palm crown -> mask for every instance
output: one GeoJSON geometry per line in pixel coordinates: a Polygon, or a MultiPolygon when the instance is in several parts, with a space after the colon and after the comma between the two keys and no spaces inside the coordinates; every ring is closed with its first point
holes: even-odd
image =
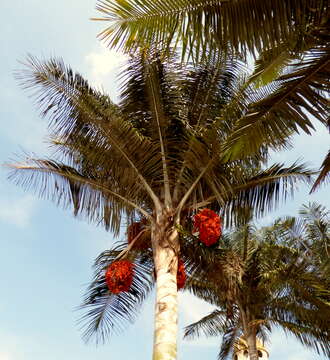
{"type": "MultiPolygon", "coordinates": [[[[53,159],[40,160],[35,158],[29,158],[13,167],[17,170],[12,173],[13,180],[25,186],[41,189],[41,195],[52,197],[64,205],[73,204],[75,215],[86,214],[92,222],[103,222],[106,227],[118,233],[122,213],[131,218],[137,214],[150,218],[154,207],[163,203],[179,210],[197,208],[212,204],[226,210],[229,220],[230,211],[234,206],[254,208],[258,215],[271,206],[280,189],[276,184],[293,184],[297,178],[306,179],[307,174],[299,164],[286,169],[278,164],[265,168],[269,148],[278,149],[289,146],[288,138],[295,125],[289,126],[277,138],[275,133],[269,132],[268,141],[255,150],[258,134],[252,130],[243,134],[236,131],[236,125],[244,118],[260,116],[277,116],[279,122],[285,119],[273,105],[266,107],[273,99],[273,85],[256,90],[244,76],[244,68],[240,62],[226,61],[219,70],[219,64],[202,65],[197,68],[181,67],[173,62],[167,65],[156,56],[151,60],[143,55],[132,60],[128,68],[124,70],[125,79],[121,92],[121,101],[119,105],[114,104],[108,96],[92,88],[80,75],[76,74],[60,60],[52,59],[43,63],[33,58],[28,59],[27,70],[18,75],[24,86],[35,90],[35,95],[43,116],[49,115],[52,145],[55,149],[53,159]],[[244,145],[236,141],[239,136],[244,137],[244,145]],[[253,113],[257,106],[263,109],[261,113],[253,113]]],[[[308,112],[313,110],[303,102],[295,106],[295,118],[299,120],[306,117],[301,110],[308,112]]],[[[292,113],[287,115],[288,119],[292,118],[292,113]]]]}

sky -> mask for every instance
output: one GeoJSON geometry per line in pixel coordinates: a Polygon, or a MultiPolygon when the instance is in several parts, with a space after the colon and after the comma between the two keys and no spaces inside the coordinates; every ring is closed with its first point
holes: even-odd
{"type": "MultiPolygon", "coordinates": [[[[141,359],[151,358],[153,323],[153,295],[146,303],[136,323],[128,328],[123,334],[113,337],[104,345],[87,345],[83,342],[77,321],[79,314],[75,309],[80,304],[86,285],[92,276],[91,267],[94,258],[102,251],[110,247],[115,239],[111,233],[73,217],[69,210],[58,208],[52,202],[37,198],[33,193],[25,192],[7,180],[8,170],[2,167],[0,173],[0,283],[1,287],[0,308],[0,360],[62,360],[141,359]]],[[[95,37],[104,24],[91,21],[90,18],[97,15],[95,11],[95,0],[46,1],[36,0],[18,0],[13,2],[1,1],[0,10],[2,17],[0,27],[2,38],[1,42],[0,75],[2,85],[0,89],[0,163],[9,162],[23,151],[34,152],[42,157],[50,153],[47,144],[47,121],[40,118],[32,100],[19,86],[13,75],[15,71],[22,68],[21,63],[28,53],[44,59],[57,55],[97,87],[104,88],[116,101],[118,83],[116,79],[120,65],[124,63],[125,55],[108,51],[95,37]]],[[[311,136],[298,135],[294,140],[295,148],[289,152],[274,154],[273,161],[291,163],[298,158],[308,162],[312,168],[317,169],[329,146],[329,134],[318,124],[317,131],[311,136]]],[[[304,348],[292,338],[288,338],[281,332],[276,331],[272,336],[272,343],[268,345],[271,360],[326,360],[304,348]]],[[[280,205],[276,211],[265,216],[261,223],[269,223],[276,217],[282,215],[296,215],[301,204],[316,200],[330,209],[329,189],[323,188],[312,196],[308,195],[309,187],[300,186],[296,189],[295,197],[280,205]]],[[[194,360],[203,358],[215,359],[219,346],[219,340],[202,338],[195,341],[183,341],[179,338],[178,358],[194,360]]],[[[209,312],[212,307],[183,292],[180,296],[180,328],[198,319],[209,312]]]]}

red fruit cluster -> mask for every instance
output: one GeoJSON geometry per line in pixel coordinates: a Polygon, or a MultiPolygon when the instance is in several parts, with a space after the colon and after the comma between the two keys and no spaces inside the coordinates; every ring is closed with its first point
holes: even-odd
{"type": "Polygon", "coordinates": [[[178,290],[183,288],[185,284],[186,280],[186,274],[184,264],[182,260],[180,258],[178,261],[177,282],[177,286],[178,290]]]}
{"type": "Polygon", "coordinates": [[[206,208],[204,209],[194,216],[194,232],[199,232],[199,238],[201,242],[208,246],[215,244],[218,240],[221,235],[221,220],[219,216],[215,212],[211,210],[206,208]]]}
{"type": "Polygon", "coordinates": [[[131,243],[142,230],[142,222],[134,222],[128,226],[127,233],[127,237],[128,243],[131,243]]]}
{"type": "Polygon", "coordinates": [[[105,276],[107,285],[111,293],[117,294],[121,292],[126,292],[130,289],[133,279],[133,270],[134,264],[129,261],[125,260],[121,260],[113,263],[107,268],[105,276]]]}

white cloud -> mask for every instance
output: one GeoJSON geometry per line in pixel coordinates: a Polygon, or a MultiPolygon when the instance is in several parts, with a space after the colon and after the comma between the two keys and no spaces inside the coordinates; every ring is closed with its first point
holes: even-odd
{"type": "Polygon", "coordinates": [[[112,86],[119,72],[119,68],[124,64],[127,57],[121,53],[111,50],[107,49],[104,45],[100,44],[97,51],[94,51],[86,55],[85,59],[87,63],[88,67],[89,76],[88,77],[91,83],[98,88],[106,87],[108,79],[112,80],[109,84],[109,92],[116,91],[115,87],[112,86]]]}
{"type": "Polygon", "coordinates": [[[0,360],[13,360],[13,356],[12,358],[8,353],[0,352],[0,360]]]}
{"type": "Polygon", "coordinates": [[[0,360],[20,360],[18,354],[17,350],[20,348],[20,338],[10,332],[0,331],[0,360]]]}
{"type": "Polygon", "coordinates": [[[0,221],[8,223],[20,227],[26,227],[29,223],[35,208],[35,200],[32,196],[28,195],[16,200],[1,199],[0,204],[0,221]]]}

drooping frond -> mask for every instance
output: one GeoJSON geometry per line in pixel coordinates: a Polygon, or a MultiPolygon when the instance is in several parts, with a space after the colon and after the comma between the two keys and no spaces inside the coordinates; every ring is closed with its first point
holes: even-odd
{"type": "Polygon", "coordinates": [[[282,43],[291,41],[294,36],[302,37],[303,31],[307,27],[317,26],[326,12],[328,2],[317,0],[289,0],[284,3],[279,0],[266,2],[261,0],[218,1],[198,0],[163,1],[157,0],[152,2],[146,1],[127,0],[123,1],[115,0],[98,0],[97,9],[102,13],[103,17],[96,19],[105,21],[110,24],[98,35],[102,40],[106,41],[111,48],[121,48],[127,51],[133,51],[139,47],[145,47],[154,44],[169,48],[174,46],[181,48],[183,57],[189,55],[197,59],[210,49],[218,47],[223,52],[229,52],[230,48],[245,54],[249,52],[259,52],[263,49],[269,49],[282,43]]]}
{"type": "MultiPolygon", "coordinates": [[[[324,304],[321,302],[317,302],[316,294],[309,294],[309,298],[301,298],[302,292],[298,293],[296,288],[295,292],[286,291],[286,295],[272,302],[272,307],[269,311],[269,323],[273,326],[279,327],[288,334],[292,335],[305,346],[312,348],[318,353],[322,353],[327,356],[329,356],[330,347],[329,342],[330,337],[327,321],[329,310],[329,305],[324,304]]],[[[305,293],[309,293],[308,285],[305,293]]],[[[303,286],[309,284],[306,281],[303,286]]]]}
{"type": "Polygon", "coordinates": [[[65,208],[69,207],[73,208],[75,215],[80,215],[97,224],[102,223],[113,231],[118,235],[120,228],[120,223],[119,219],[124,215],[128,216],[133,211],[137,211],[147,217],[149,216],[141,206],[140,200],[135,196],[136,189],[123,188],[120,184],[104,179],[96,178],[75,168],[53,160],[42,160],[29,158],[24,163],[8,165],[13,169],[9,178],[14,182],[27,190],[32,189],[41,197],[51,200],[65,208]]]}
{"type": "MultiPolygon", "coordinates": [[[[254,216],[258,217],[276,208],[280,201],[284,201],[293,193],[297,183],[303,182],[310,183],[313,172],[305,168],[304,164],[299,164],[295,163],[289,167],[284,167],[283,164],[275,164],[266,169],[254,168],[250,167],[244,163],[229,162],[219,166],[213,173],[218,181],[213,181],[214,187],[214,193],[218,192],[224,200],[223,204],[220,203],[220,207],[225,216],[226,226],[238,225],[244,223],[246,216],[246,212],[252,212],[254,216]],[[219,181],[222,187],[216,188],[219,181]],[[226,189],[223,184],[228,184],[226,189]]],[[[207,206],[215,206],[219,208],[218,199],[216,195],[207,196],[210,193],[204,192],[204,200],[199,203],[188,203],[191,208],[196,208],[207,206]]]]}
{"type": "Polygon", "coordinates": [[[30,56],[27,62],[27,69],[17,76],[25,88],[33,90],[36,101],[44,116],[48,115],[53,135],[57,137],[64,146],[73,147],[76,152],[75,157],[79,156],[80,150],[86,148],[82,156],[86,161],[86,154],[92,148],[99,151],[91,152],[88,159],[94,167],[97,160],[97,167],[102,166],[112,171],[119,170],[118,178],[125,177],[140,183],[154,203],[158,203],[158,199],[147,180],[148,173],[143,173],[143,169],[155,172],[155,168],[158,164],[157,157],[157,148],[144,137],[127,121],[120,116],[119,108],[110,101],[108,97],[97,91],[93,90],[79,74],[74,74],[72,70],[64,64],[62,60],[52,59],[42,62],[30,56]],[[142,152],[145,156],[137,156],[142,152]]]}
{"type": "Polygon", "coordinates": [[[116,294],[112,294],[108,289],[105,279],[105,272],[107,268],[123,250],[126,244],[121,244],[111,250],[101,253],[96,260],[94,265],[95,271],[94,279],[89,286],[82,305],[80,306],[80,310],[85,312],[79,321],[84,332],[83,337],[86,341],[90,341],[94,337],[97,342],[105,342],[106,339],[113,334],[117,334],[126,329],[127,324],[134,322],[146,298],[152,289],[154,281],[153,276],[153,264],[151,255],[129,252],[129,259],[134,262],[133,273],[133,282],[129,291],[116,294]]]}
{"type": "Polygon", "coordinates": [[[225,329],[227,329],[226,321],[226,317],[227,313],[224,311],[216,310],[205,316],[196,322],[191,324],[185,328],[184,337],[188,339],[198,337],[202,335],[208,336],[217,336],[224,333],[225,329]]]}
{"type": "Polygon", "coordinates": [[[198,337],[200,337],[202,334],[208,337],[213,336],[222,336],[221,346],[218,357],[219,360],[223,360],[227,358],[228,354],[233,351],[234,344],[240,333],[239,317],[235,316],[228,317],[228,313],[224,311],[216,310],[211,313],[198,321],[190,325],[185,328],[184,337],[188,339],[198,337]]]}
{"type": "Polygon", "coordinates": [[[295,337],[301,344],[315,351],[320,355],[323,354],[328,357],[330,356],[329,337],[325,333],[321,332],[315,331],[309,326],[305,326],[300,323],[296,324],[292,322],[287,322],[279,320],[274,321],[269,321],[274,323],[274,325],[279,327],[284,330],[287,335],[291,335],[295,337]]]}
{"type": "Polygon", "coordinates": [[[271,145],[275,141],[285,138],[293,132],[297,132],[301,130],[309,134],[313,128],[311,120],[311,115],[323,123],[326,123],[329,112],[329,104],[326,93],[329,89],[330,67],[330,57],[329,52],[325,49],[316,49],[312,51],[300,62],[292,66],[292,70],[287,74],[282,76],[274,83],[268,85],[260,89],[264,92],[264,96],[259,100],[255,98],[255,102],[250,104],[247,113],[243,115],[236,125],[236,129],[228,140],[228,151],[232,157],[239,157],[245,154],[253,153],[263,143],[271,145]]]}
{"type": "Polygon", "coordinates": [[[288,49],[287,44],[283,44],[276,47],[262,51],[258,58],[256,59],[254,67],[254,71],[248,81],[253,83],[257,88],[267,85],[279,77],[284,69],[290,62],[294,58],[288,49]]]}
{"type": "Polygon", "coordinates": [[[229,355],[233,352],[236,340],[240,337],[241,333],[240,329],[239,324],[235,323],[235,321],[230,320],[228,323],[226,331],[223,333],[222,338],[220,349],[218,355],[218,360],[224,360],[228,359],[229,355]]]}
{"type": "Polygon", "coordinates": [[[310,183],[313,172],[306,169],[304,164],[299,164],[295,163],[289,167],[286,167],[282,164],[275,164],[267,169],[261,170],[256,174],[242,180],[241,183],[233,186],[233,196],[228,202],[227,208],[228,214],[228,218],[235,218],[235,214],[239,215],[238,208],[244,208],[253,209],[254,215],[258,217],[267,211],[273,210],[279,203],[281,199],[285,201],[288,196],[293,195],[296,184],[303,182],[310,183]],[[229,215],[231,211],[231,217],[229,215]]]}
{"type": "MultiPolygon", "coordinates": [[[[280,77],[285,68],[290,64],[297,64],[298,61],[310,56],[310,53],[316,53],[315,57],[316,57],[315,62],[323,62],[324,51],[329,54],[329,44],[330,38],[328,30],[330,22],[329,17],[329,7],[320,19],[319,23],[315,26],[307,25],[301,34],[291,34],[293,35],[292,39],[277,46],[262,51],[255,63],[255,70],[250,79],[257,86],[263,86],[280,77]],[[322,53],[317,53],[320,49],[322,53]]],[[[323,79],[325,80],[323,84],[327,84],[327,79],[323,79]]]]}

